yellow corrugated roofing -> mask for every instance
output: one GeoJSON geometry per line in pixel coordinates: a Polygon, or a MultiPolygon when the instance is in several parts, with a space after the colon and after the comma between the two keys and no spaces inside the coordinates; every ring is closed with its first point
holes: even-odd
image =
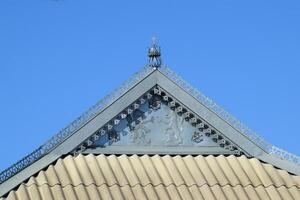
{"type": "Polygon", "coordinates": [[[45,171],[40,171],[38,175],[30,178],[28,182],[24,183],[15,191],[10,192],[6,200],[25,200],[29,199],[40,200],[38,199],[48,200],[55,199],[60,200],[69,199],[69,200],[102,199],[197,199],[201,200],[226,199],[232,200],[237,199],[261,199],[265,200],[288,199],[300,199],[300,176],[294,176],[283,170],[276,169],[272,165],[263,163],[257,159],[253,158],[230,156],[226,157],[221,155],[217,157],[211,156],[178,156],[172,157],[167,155],[163,156],[156,155],[152,156],[145,155],[141,156],[136,155],[130,156],[124,155],[120,156],[110,155],[111,156],[100,155],[96,156],[91,154],[86,156],[80,155],[75,157],[69,156],[58,160],[54,165],[50,165],[45,171]]]}

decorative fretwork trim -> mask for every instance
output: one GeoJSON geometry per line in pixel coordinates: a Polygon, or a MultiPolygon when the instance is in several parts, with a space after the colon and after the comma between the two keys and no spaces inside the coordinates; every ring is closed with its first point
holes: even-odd
{"type": "Polygon", "coordinates": [[[50,152],[72,135],[84,125],[92,119],[97,115],[104,109],[115,101],[128,91],[134,86],[145,78],[154,71],[157,70],[146,65],[139,71],[133,75],[118,88],[108,95],[101,100],[75,120],[68,126],[55,135],[49,140],[44,144],[34,151],[22,159],[0,173],[0,184],[32,164],[50,152]]]}
{"type": "Polygon", "coordinates": [[[255,132],[222,108],[212,100],[204,95],[169,68],[165,66],[163,66],[158,70],[173,81],[184,90],[213,112],[233,127],[252,141],[257,145],[268,153],[273,155],[281,159],[290,161],[296,164],[300,165],[300,157],[279,148],[271,144],[264,139],[255,132]]]}
{"type": "MultiPolygon", "coordinates": [[[[185,106],[170,95],[159,86],[156,86],[148,92],[133,103],[127,108],[125,109],[109,122],[102,127],[80,145],[76,147],[72,154],[76,155],[82,153],[95,142],[101,138],[104,134],[108,134],[108,137],[111,143],[115,142],[119,140],[118,134],[115,135],[113,129],[120,121],[120,119],[126,118],[126,116],[131,114],[143,104],[146,102],[146,98],[150,102],[163,101],[171,109],[179,115],[183,117],[185,121],[189,122],[192,126],[197,128],[197,131],[191,135],[191,139],[196,143],[200,142],[200,135],[204,134],[209,137],[217,144],[221,147],[232,152],[237,155],[247,154],[247,153],[218,131],[213,127],[198,116],[185,106]],[[115,137],[111,136],[113,133],[115,137]]],[[[154,105],[149,105],[153,110],[158,109],[159,103],[154,105]]]]}

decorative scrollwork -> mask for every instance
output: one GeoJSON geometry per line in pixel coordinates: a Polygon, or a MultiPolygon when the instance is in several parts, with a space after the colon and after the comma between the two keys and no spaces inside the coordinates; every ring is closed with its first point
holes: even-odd
{"type": "Polygon", "coordinates": [[[197,142],[195,143],[199,143],[203,141],[203,133],[202,133],[199,131],[195,131],[192,136],[192,141],[197,142]]]}
{"type": "Polygon", "coordinates": [[[149,107],[154,110],[156,110],[160,109],[161,105],[161,100],[156,96],[154,96],[151,100],[149,104],[149,107]]]}
{"type": "Polygon", "coordinates": [[[148,132],[149,133],[152,131],[145,125],[148,123],[154,123],[154,117],[152,117],[148,120],[140,120],[140,121],[133,129],[130,136],[131,140],[131,143],[137,145],[149,145],[151,144],[151,140],[148,136],[148,132]]]}
{"type": "Polygon", "coordinates": [[[120,140],[120,136],[119,133],[118,133],[114,130],[113,130],[109,132],[108,135],[108,140],[112,143],[116,142],[120,140]]]}
{"type": "Polygon", "coordinates": [[[170,145],[177,145],[182,144],[183,140],[182,136],[183,128],[182,124],[183,124],[184,119],[183,117],[178,115],[179,114],[170,109],[168,113],[165,117],[165,118],[160,121],[168,125],[167,126],[164,130],[165,140],[165,144],[170,145]]]}

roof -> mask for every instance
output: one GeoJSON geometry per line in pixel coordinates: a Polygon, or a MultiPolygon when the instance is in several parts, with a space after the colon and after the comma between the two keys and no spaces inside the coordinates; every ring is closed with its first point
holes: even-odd
{"type": "Polygon", "coordinates": [[[68,199],[72,200],[81,199],[200,199],[210,199],[262,199],[266,200],[270,199],[274,200],[279,199],[300,199],[300,176],[296,176],[290,175],[287,171],[274,168],[272,165],[263,163],[255,158],[248,158],[245,156],[209,156],[205,157],[200,155],[195,157],[191,156],[178,156],[172,157],[168,155],[164,156],[155,155],[151,156],[146,155],[140,156],[134,155],[130,156],[124,155],[118,156],[112,155],[108,156],[102,155],[97,156],[90,154],[85,156],[79,155],[75,157],[69,156],[59,160],[54,164],[49,166],[46,170],[40,171],[38,175],[31,177],[27,183],[23,183],[16,191],[11,191],[8,197],[0,200],[47,199],[55,199],[59,200],[68,199]]]}
{"type": "MultiPolygon", "coordinates": [[[[253,157],[294,174],[300,175],[300,161],[299,157],[276,147],[266,141],[219,106],[185,81],[168,67],[164,66],[157,68],[146,66],[131,77],[120,87],[92,107],[86,112],[36,150],[12,166],[0,173],[0,196],[4,195],[34,175],[65,155],[82,153],[87,154],[148,154],[171,155],[245,155],[249,157],[253,157]],[[181,123],[186,123],[186,127],[177,127],[177,135],[186,135],[186,143],[180,143],[175,140],[177,136],[172,133],[174,127],[166,127],[154,137],[163,137],[170,134],[173,138],[172,143],[167,143],[150,145],[146,142],[145,135],[151,135],[151,129],[158,126],[152,114],[162,107],[167,107],[170,111],[176,113],[186,120],[181,123]],[[148,129],[146,125],[135,132],[137,124],[142,124],[145,120],[151,122],[148,129]],[[142,145],[128,137],[133,134],[139,135],[136,141],[143,141],[142,145]],[[145,104],[149,105],[148,110],[140,110],[145,104]],[[157,101],[161,102],[160,108],[155,108],[157,101]],[[119,130],[122,124],[126,126],[119,130]],[[141,116],[137,115],[142,112],[141,116]]],[[[173,122],[177,115],[171,116],[173,122]]]]}

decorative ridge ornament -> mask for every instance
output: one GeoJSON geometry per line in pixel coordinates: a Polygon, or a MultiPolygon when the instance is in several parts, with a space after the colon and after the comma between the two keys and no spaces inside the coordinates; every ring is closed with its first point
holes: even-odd
{"type": "Polygon", "coordinates": [[[155,69],[159,69],[157,68],[161,67],[162,62],[161,59],[161,51],[160,46],[158,46],[156,42],[156,38],[154,36],[152,39],[152,44],[150,48],[148,48],[148,66],[153,68],[155,69]]]}

